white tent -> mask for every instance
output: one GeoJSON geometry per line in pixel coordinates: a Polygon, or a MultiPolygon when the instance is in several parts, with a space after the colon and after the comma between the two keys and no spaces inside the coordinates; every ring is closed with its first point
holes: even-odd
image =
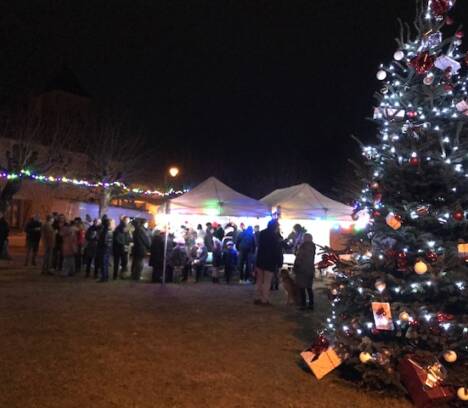
{"type": "Polygon", "coordinates": [[[186,215],[201,215],[227,217],[264,217],[270,214],[269,208],[261,202],[248,197],[237,192],[226,185],[214,177],[210,177],[190,191],[177,198],[170,200],[169,205],[169,210],[170,214],[186,215]]]}
{"type": "Polygon", "coordinates": [[[273,212],[278,212],[283,219],[316,219],[351,222],[351,216],[353,208],[345,205],[322,194],[306,183],[301,184],[282,189],[278,189],[261,199],[262,202],[268,205],[273,212]]]}
{"type": "MultiPolygon", "coordinates": [[[[331,229],[339,226],[346,227],[350,227],[353,222],[351,216],[353,208],[343,204],[323,195],[308,184],[301,184],[281,189],[277,189],[260,200],[270,208],[272,212],[278,214],[283,235],[286,236],[292,231],[294,224],[300,224],[308,230],[313,236],[315,242],[320,245],[325,246],[330,246],[330,235],[331,229]]],[[[316,261],[320,258],[317,256],[316,261]]]]}

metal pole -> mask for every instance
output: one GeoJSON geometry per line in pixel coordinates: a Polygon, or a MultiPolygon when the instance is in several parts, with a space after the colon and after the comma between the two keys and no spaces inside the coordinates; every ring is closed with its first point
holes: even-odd
{"type": "Polygon", "coordinates": [[[162,286],[164,286],[166,281],[166,272],[167,256],[168,236],[169,223],[168,214],[168,202],[166,201],[164,205],[165,205],[165,210],[166,224],[165,231],[164,250],[163,271],[162,282],[162,286]]]}

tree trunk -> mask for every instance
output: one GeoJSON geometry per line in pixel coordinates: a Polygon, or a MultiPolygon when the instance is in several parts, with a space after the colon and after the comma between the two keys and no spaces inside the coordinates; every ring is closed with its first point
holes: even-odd
{"type": "Polygon", "coordinates": [[[99,200],[99,218],[102,218],[103,215],[107,214],[109,206],[111,199],[111,192],[107,189],[103,189],[100,195],[99,200]]]}
{"type": "Polygon", "coordinates": [[[11,202],[14,196],[21,188],[22,184],[22,180],[18,178],[14,180],[8,180],[2,190],[0,194],[0,213],[4,213],[10,208],[11,202]]]}

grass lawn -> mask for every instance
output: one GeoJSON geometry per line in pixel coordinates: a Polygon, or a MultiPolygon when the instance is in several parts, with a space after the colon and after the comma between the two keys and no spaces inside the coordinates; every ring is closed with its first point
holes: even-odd
{"type": "Polygon", "coordinates": [[[162,288],[158,285],[120,281],[98,284],[82,277],[65,278],[40,276],[38,269],[21,267],[19,262],[0,261],[0,345],[2,351],[0,377],[0,407],[10,408],[125,407],[131,408],[152,407],[411,407],[407,401],[388,398],[357,389],[341,381],[332,373],[319,382],[300,365],[299,351],[314,338],[314,330],[327,306],[325,300],[319,304],[316,312],[305,314],[285,305],[282,292],[274,293],[272,307],[254,306],[252,286],[199,284],[171,285],[162,288]]]}

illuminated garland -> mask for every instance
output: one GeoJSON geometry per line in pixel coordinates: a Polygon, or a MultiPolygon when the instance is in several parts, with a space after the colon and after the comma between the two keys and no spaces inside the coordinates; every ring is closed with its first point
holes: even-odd
{"type": "Polygon", "coordinates": [[[104,182],[91,182],[86,180],[66,177],[64,176],[60,177],[48,176],[32,173],[31,171],[22,169],[19,173],[10,173],[4,171],[0,173],[0,178],[5,178],[9,180],[13,180],[21,178],[27,178],[38,182],[50,184],[64,184],[82,187],[93,188],[97,188],[102,187],[106,189],[113,187],[117,187],[125,191],[125,192],[144,196],[153,196],[166,197],[174,195],[180,195],[190,191],[186,189],[177,191],[172,188],[166,192],[162,192],[157,190],[145,190],[137,188],[132,188],[121,182],[117,181],[108,183],[104,182]]]}

